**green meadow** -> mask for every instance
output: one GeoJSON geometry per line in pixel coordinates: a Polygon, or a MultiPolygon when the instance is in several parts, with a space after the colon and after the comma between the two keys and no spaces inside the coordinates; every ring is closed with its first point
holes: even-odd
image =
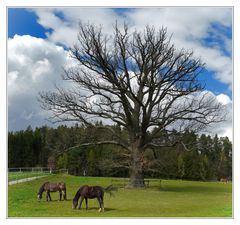
{"type": "Polygon", "coordinates": [[[110,197],[107,193],[104,198],[105,212],[98,213],[98,203],[96,199],[89,199],[89,209],[85,210],[85,202],[83,202],[81,210],[76,209],[72,209],[72,200],[79,187],[85,184],[90,185],[99,185],[105,187],[111,184],[113,178],[93,177],[81,177],[66,175],[51,175],[51,176],[40,178],[36,180],[8,186],[8,217],[70,217],[75,217],[79,218],[86,217],[98,217],[96,218],[107,217],[111,218],[118,217],[128,218],[131,217],[206,217],[221,217],[232,218],[232,183],[225,184],[218,182],[205,182],[193,181],[171,180],[162,180],[161,187],[158,182],[150,182],[149,188],[137,188],[135,189],[121,188],[110,197]],[[37,200],[37,193],[42,183],[47,181],[54,182],[64,181],[67,186],[67,201],[59,201],[59,193],[51,193],[52,198],[52,202],[46,202],[46,196],[44,192],[43,198],[39,203],[37,200]]]}

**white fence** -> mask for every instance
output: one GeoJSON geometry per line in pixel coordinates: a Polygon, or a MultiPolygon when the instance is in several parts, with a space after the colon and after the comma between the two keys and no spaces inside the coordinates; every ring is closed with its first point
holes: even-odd
{"type": "Polygon", "coordinates": [[[42,173],[48,173],[59,174],[61,173],[68,174],[68,169],[61,169],[57,170],[45,167],[21,167],[19,168],[8,168],[8,172],[23,172],[21,173],[25,172],[42,173]]]}

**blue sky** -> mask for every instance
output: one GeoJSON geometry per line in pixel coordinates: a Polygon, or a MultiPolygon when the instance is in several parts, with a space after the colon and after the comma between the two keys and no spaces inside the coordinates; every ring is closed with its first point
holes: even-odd
{"type": "MultiPolygon", "coordinates": [[[[32,101],[33,107],[27,107],[21,111],[13,107],[15,101],[24,102],[28,97],[24,93],[16,95],[13,89],[25,89],[24,83],[24,79],[37,88],[42,85],[46,88],[46,82],[41,74],[50,74],[48,70],[55,71],[61,71],[57,67],[59,63],[55,63],[57,56],[59,61],[65,62],[67,60],[56,54],[61,51],[63,56],[67,49],[73,44],[76,39],[78,20],[91,21],[102,24],[109,30],[117,19],[120,23],[126,22],[131,26],[138,29],[147,24],[158,26],[167,26],[169,33],[173,33],[173,43],[182,48],[193,49],[197,56],[200,56],[206,64],[206,71],[198,77],[206,83],[206,89],[212,92],[216,95],[224,96],[227,101],[231,101],[232,97],[232,92],[231,88],[232,82],[232,61],[231,57],[232,53],[232,15],[231,9],[227,8],[173,8],[156,9],[132,8],[111,9],[97,8],[86,9],[44,8],[27,9],[21,8],[8,8],[8,23],[9,55],[11,56],[9,60],[9,83],[8,87],[9,93],[9,129],[12,130],[24,129],[30,121],[36,126],[43,123],[43,112],[41,116],[36,115],[37,107],[37,103],[32,101]],[[24,63],[31,60],[37,74],[26,76],[30,69],[24,63]],[[38,54],[34,53],[29,50],[29,45],[33,49],[37,49],[38,54]],[[18,122],[15,118],[17,114],[22,115],[18,122]],[[45,46],[45,52],[42,50],[41,45],[45,46]],[[35,84],[36,79],[40,79],[38,84],[35,84]],[[53,58],[48,58],[50,53],[53,58]],[[59,46],[65,46],[61,50],[59,46]],[[35,117],[35,123],[31,120],[35,117]]],[[[51,84],[55,82],[55,77],[50,78],[51,84]]]]}
{"type": "Polygon", "coordinates": [[[8,11],[8,36],[9,38],[13,38],[15,34],[21,35],[25,35],[27,34],[36,37],[42,38],[46,38],[45,34],[47,30],[37,23],[37,17],[35,13],[33,11],[27,10],[23,8],[9,8],[8,11]]]}

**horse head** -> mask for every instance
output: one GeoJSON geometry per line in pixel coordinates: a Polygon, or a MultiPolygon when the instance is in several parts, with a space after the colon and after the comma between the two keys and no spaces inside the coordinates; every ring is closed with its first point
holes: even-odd
{"type": "Polygon", "coordinates": [[[47,182],[43,184],[40,188],[37,195],[38,200],[39,202],[42,198],[42,195],[44,191],[45,185],[50,182],[47,182]]]}
{"type": "Polygon", "coordinates": [[[78,203],[78,199],[73,199],[72,205],[72,209],[76,209],[78,203]]]}
{"type": "Polygon", "coordinates": [[[77,192],[74,198],[73,197],[72,205],[72,209],[76,209],[77,205],[78,205],[78,201],[80,197],[82,189],[84,188],[82,186],[77,192]]]}
{"type": "Polygon", "coordinates": [[[38,201],[40,201],[42,198],[42,194],[38,193],[37,196],[38,201]]]}

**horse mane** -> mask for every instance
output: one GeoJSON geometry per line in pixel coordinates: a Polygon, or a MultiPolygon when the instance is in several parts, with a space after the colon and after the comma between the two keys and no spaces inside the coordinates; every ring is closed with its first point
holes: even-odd
{"type": "Polygon", "coordinates": [[[38,194],[42,195],[40,194],[42,194],[44,190],[44,186],[50,182],[45,182],[40,188],[38,194]]]}
{"type": "Polygon", "coordinates": [[[81,186],[77,192],[74,198],[72,199],[74,200],[78,200],[80,197],[81,193],[83,189],[84,188],[88,186],[86,185],[82,186],[81,186]]]}

